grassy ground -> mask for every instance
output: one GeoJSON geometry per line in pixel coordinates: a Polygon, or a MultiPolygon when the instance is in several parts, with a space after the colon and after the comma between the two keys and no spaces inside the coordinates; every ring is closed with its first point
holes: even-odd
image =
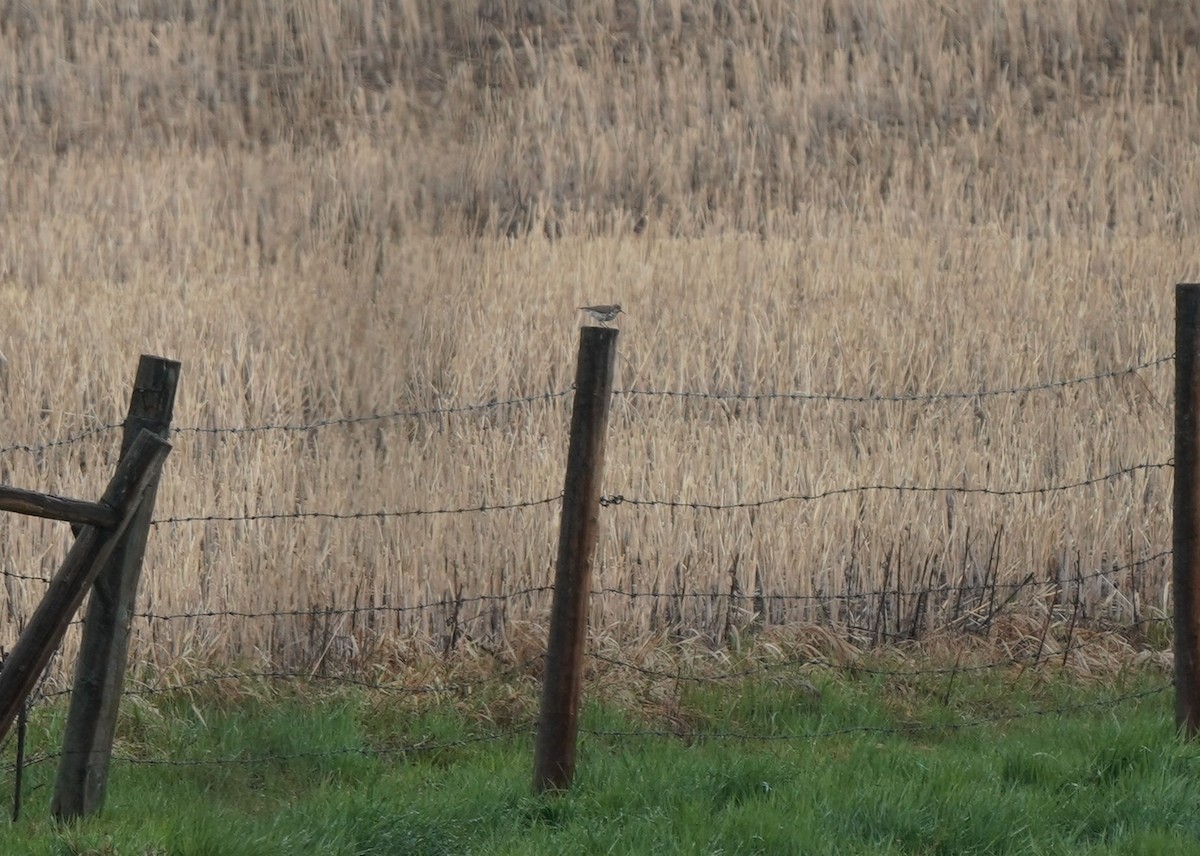
{"type": "MultiPolygon", "coordinates": [[[[575,787],[563,796],[534,796],[530,788],[535,679],[503,673],[457,693],[419,694],[287,683],[208,683],[192,692],[133,697],[126,706],[106,811],[99,817],[57,828],[46,818],[54,763],[37,763],[27,771],[25,816],[3,830],[6,852],[38,854],[389,854],[734,853],[893,854],[1200,853],[1198,750],[1175,737],[1165,674],[1157,667],[1130,667],[1102,680],[1008,666],[962,673],[923,666],[914,673],[892,660],[877,660],[866,670],[759,663],[750,677],[662,682],[628,678],[622,692],[598,690],[586,707],[575,787]]],[[[48,703],[36,711],[31,735],[35,754],[55,745],[63,712],[48,703]]],[[[11,772],[0,799],[11,800],[11,772]]]]}

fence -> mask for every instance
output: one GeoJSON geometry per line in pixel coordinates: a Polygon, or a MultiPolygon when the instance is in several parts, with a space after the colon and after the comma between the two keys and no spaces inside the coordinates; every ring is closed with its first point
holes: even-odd
{"type": "MultiPolygon", "coordinates": [[[[713,646],[764,626],[800,621],[816,622],[868,644],[917,639],[938,627],[983,634],[1022,609],[1042,619],[1034,648],[977,668],[1009,668],[1083,656],[1096,642],[1081,629],[1117,617],[1125,631],[1143,635],[1168,624],[1166,613],[1145,606],[1156,598],[1146,580],[1163,578],[1180,547],[1161,544],[1131,545],[1126,560],[1086,565],[1081,551],[1012,579],[1001,579],[1001,535],[967,542],[957,575],[926,556],[909,580],[903,580],[904,557],[889,553],[880,585],[848,578],[842,588],[790,592],[763,582],[764,568],[741,567],[735,550],[724,587],[692,588],[677,564],[674,578],[642,586],[631,575],[624,585],[581,586],[594,605],[612,601],[650,605],[649,627],[685,635],[699,629],[713,646]],[[1065,639],[1051,639],[1051,622],[1062,624],[1065,639]]],[[[443,693],[469,690],[471,685],[417,685],[369,680],[356,673],[356,664],[369,660],[358,631],[364,626],[378,635],[441,627],[441,647],[451,649],[469,639],[479,645],[489,633],[502,636],[514,615],[545,615],[558,583],[531,581],[474,594],[455,584],[440,596],[400,598],[388,591],[370,600],[272,609],[195,609],[160,612],[144,599],[135,613],[136,635],[155,643],[175,626],[194,627],[206,620],[266,624],[268,635],[303,639],[306,656],[290,666],[214,673],[179,681],[129,686],[126,694],[185,692],[211,682],[244,679],[334,681],[381,693],[443,693]]],[[[1009,484],[922,484],[882,480],[802,491],[783,491],[750,499],[664,498],[627,490],[598,496],[601,513],[753,515],[842,497],[863,501],[875,495],[1032,500],[1094,488],[1122,488],[1138,477],[1176,468],[1173,460],[1145,460],[1080,477],[1009,484]]],[[[632,387],[613,391],[616,401],[671,401],[684,407],[724,407],[733,420],[783,407],[833,404],[931,406],[1064,393],[1140,376],[1176,361],[1171,354],[1089,374],[1031,384],[975,390],[860,395],[795,392],[709,392],[632,387]]],[[[221,528],[286,525],[318,520],[339,526],[521,513],[561,506],[564,495],[550,491],[541,495],[469,502],[453,501],[431,507],[333,510],[299,508],[238,513],[168,514],[150,521],[156,541],[188,527],[202,527],[212,542],[221,538],[221,528]]],[[[360,430],[389,423],[446,424],[457,418],[483,418],[510,410],[566,403],[574,389],[484,402],[241,426],[200,425],[175,429],[176,441],[234,442],[244,438],[295,437],[304,445],[319,432],[360,430]]],[[[102,440],[125,423],[99,425],[49,442],[0,446],[0,457],[28,455],[43,461],[55,452],[102,440]]],[[[679,681],[722,681],[753,676],[753,670],[723,675],[663,671],[602,650],[591,651],[592,661],[613,670],[679,681]]],[[[13,624],[24,623],[15,588],[50,581],[49,576],[2,568],[13,624]]],[[[408,753],[532,733],[532,724],[448,743],[425,742],[387,751],[408,753]]],[[[498,657],[499,671],[482,680],[490,682],[535,670],[540,654],[498,657]]],[[[266,754],[260,759],[152,759],[117,756],[118,762],[175,765],[279,761],[287,757],[266,754]]],[[[716,740],[818,740],[827,734],[761,735],[713,732],[688,736],[716,740]]],[[[678,732],[652,730],[608,735],[615,737],[655,737],[678,732]]],[[[820,657],[762,668],[797,668],[823,663],[820,657]]],[[[1141,691],[1095,702],[1117,704],[1146,696],[1141,691]]],[[[993,721],[984,719],[933,728],[971,728],[993,721]]],[[[63,757],[67,754],[29,759],[10,769],[63,757]]],[[[51,697],[68,692],[53,682],[44,694],[51,697]]],[[[921,670],[887,672],[898,679],[921,670]]],[[[958,669],[940,670],[951,683],[958,669]]]]}
{"type": "MultiPolygon", "coordinates": [[[[961,621],[980,599],[1011,593],[1014,583],[995,580],[995,567],[986,567],[990,543],[982,543],[982,568],[975,583],[964,577],[934,585],[903,586],[893,577],[889,585],[804,594],[779,588],[756,591],[752,579],[740,582],[731,595],[730,589],[674,590],[635,585],[604,586],[600,594],[628,600],[661,602],[666,613],[665,624],[685,609],[681,603],[701,601],[709,614],[728,609],[730,599],[744,606],[761,605],[763,614],[776,610],[780,620],[821,620],[851,604],[871,625],[846,624],[847,629],[874,637],[903,636],[906,622],[896,620],[894,602],[941,595],[951,607],[947,622],[961,621]],[[874,624],[882,598],[891,598],[894,605],[883,610],[891,625],[874,624]]],[[[920,484],[875,482],[810,491],[782,493],[750,500],[716,501],[699,498],[667,499],[624,492],[601,495],[601,506],[623,513],[712,512],[715,516],[778,509],[790,514],[793,508],[839,497],[865,501],[875,494],[956,498],[1035,499],[1100,487],[1122,488],[1134,477],[1173,469],[1170,461],[1145,461],[1122,466],[1088,477],[1021,485],[920,484]]],[[[214,531],[316,521],[338,524],[389,523],[445,517],[475,518],[558,506],[561,494],[547,485],[545,493],[531,497],[451,503],[423,508],[387,509],[256,511],[241,513],[174,514],[156,518],[152,523],[157,530],[175,530],[162,537],[174,542],[183,528],[201,527],[214,531]]],[[[551,589],[548,579],[489,593],[462,596],[449,590],[444,597],[412,598],[402,604],[324,604],[312,608],[166,611],[144,608],[137,617],[150,625],[224,616],[245,620],[355,616],[408,616],[456,611],[473,604],[487,607],[537,598],[551,589]]],[[[345,419],[226,428],[182,427],[174,433],[185,454],[191,437],[216,438],[219,442],[274,433],[302,435],[371,421],[440,419],[452,415],[497,411],[512,407],[564,401],[570,389],[543,395],[462,407],[388,413],[345,419]]],[[[1016,587],[1027,591],[1042,585],[1109,584],[1124,572],[1135,586],[1147,571],[1162,569],[1170,552],[1150,549],[1121,561],[1095,562],[1087,569],[1078,555],[1074,564],[1062,560],[1056,573],[1044,564],[1032,578],[1024,574],[1016,587]]],[[[1116,371],[1031,386],[969,393],[940,393],[933,396],[822,397],[867,402],[937,402],[978,397],[1017,396],[1131,376],[1166,365],[1174,357],[1164,357],[1116,371]]],[[[813,400],[812,395],[723,396],[617,389],[616,400],[650,396],[726,401],[813,400]]],[[[0,453],[22,451],[40,455],[82,440],[79,436],[38,446],[6,446],[0,453]]],[[[1127,588],[1125,593],[1135,623],[1140,622],[1139,604],[1152,599],[1127,588]]],[[[49,580],[45,575],[27,574],[10,567],[5,572],[8,579],[49,580]]],[[[88,431],[82,439],[93,439],[116,426],[88,431]]],[[[445,617],[438,614],[427,623],[436,625],[445,617]]],[[[715,640],[721,635],[718,627],[709,629],[715,640]]],[[[1089,609],[1089,599],[1081,600],[1080,609],[1089,609]]]]}

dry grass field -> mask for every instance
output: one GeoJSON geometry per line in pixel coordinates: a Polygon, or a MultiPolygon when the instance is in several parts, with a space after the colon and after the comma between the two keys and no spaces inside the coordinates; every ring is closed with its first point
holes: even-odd
{"type": "MultiPolygon", "coordinates": [[[[791,2],[332,2],[0,0],[0,353],[0,482],[94,499],[112,471],[116,431],[33,451],[22,449],[121,421],[139,352],[183,361],[174,443],[152,530],[142,596],[136,656],[167,669],[190,663],[312,664],[353,636],[362,659],[394,653],[396,640],[512,642],[546,620],[547,594],[470,601],[551,583],[559,504],[449,514],[220,521],[181,518],[452,509],[550,499],[561,491],[570,396],[578,323],[579,304],[621,301],[624,316],[604,492],[632,499],[731,504],[880,484],[1025,490],[1098,480],[1077,488],[1020,495],[868,490],[726,510],[622,504],[603,510],[597,587],[690,597],[596,597],[593,626],[610,639],[637,641],[667,626],[713,638],[753,623],[822,622],[854,636],[973,624],[1026,579],[1016,624],[1162,616],[1169,598],[1170,468],[1119,470],[1171,459],[1172,362],[1173,283],[1200,277],[1200,10],[1191,2],[838,0],[791,2]],[[1136,373],[1012,394],[904,401],[871,398],[1026,387],[1146,364],[1136,373]],[[814,398],[716,399],[628,394],[631,389],[735,394],[814,393],[814,398]],[[382,418],[296,430],[209,433],[190,429],[309,424],[372,414],[382,418]],[[390,416],[522,397],[533,400],[460,413],[390,416]],[[953,590],[962,583],[978,587],[965,607],[953,590]],[[321,616],[236,615],[317,610],[321,616]],[[459,607],[411,609],[447,597],[459,607]]],[[[69,544],[65,525],[4,516],[0,639],[9,646],[45,583],[69,544]]]]}

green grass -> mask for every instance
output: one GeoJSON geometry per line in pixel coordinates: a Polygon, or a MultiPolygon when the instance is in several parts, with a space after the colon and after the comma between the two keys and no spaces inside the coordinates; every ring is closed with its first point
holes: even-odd
{"type": "MultiPolygon", "coordinates": [[[[532,794],[529,720],[512,722],[516,735],[471,742],[511,727],[497,712],[527,709],[537,685],[524,678],[458,697],[257,685],[232,695],[154,696],[125,705],[107,805],[102,815],[58,828],[47,818],[54,762],[36,764],[27,771],[24,817],[2,830],[5,853],[272,856],[279,854],[522,854],[623,853],[684,854],[1200,854],[1200,750],[1176,738],[1169,691],[1108,703],[1164,684],[1163,673],[1130,672],[1102,682],[1003,670],[908,677],[804,671],[819,694],[784,667],[734,682],[598,683],[585,709],[575,785],[566,795],[532,794]]],[[[52,751],[62,724],[62,709],[47,704],[34,712],[31,752],[52,751]]],[[[11,771],[0,796],[11,801],[11,771]]]]}

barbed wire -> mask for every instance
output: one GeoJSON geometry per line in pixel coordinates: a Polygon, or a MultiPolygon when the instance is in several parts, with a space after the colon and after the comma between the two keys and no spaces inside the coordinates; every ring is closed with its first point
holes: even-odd
{"type": "Polygon", "coordinates": [[[322,519],[342,521],[375,519],[382,520],[416,516],[476,513],[522,509],[559,502],[562,497],[561,492],[557,495],[531,500],[520,500],[507,503],[487,504],[429,509],[414,509],[394,511],[385,510],[356,512],[274,512],[240,515],[204,515],[160,518],[151,521],[151,525],[175,525],[202,522],[257,522],[322,519]]]}
{"type": "Polygon", "coordinates": [[[417,419],[473,413],[508,407],[556,400],[570,395],[574,389],[573,385],[567,389],[543,393],[464,405],[418,409],[403,409],[344,417],[332,417],[303,422],[283,422],[244,426],[207,427],[195,426],[176,428],[175,434],[192,434],[233,435],[266,432],[305,432],[327,427],[359,424],[367,422],[406,419],[417,419]]]}
{"type": "Polygon", "coordinates": [[[635,388],[614,390],[614,395],[698,399],[704,400],[758,402],[777,400],[850,403],[910,403],[967,400],[1006,395],[1016,395],[1063,388],[1132,374],[1174,361],[1175,355],[1171,354],[1126,367],[1102,371],[1089,375],[1026,385],[970,391],[955,391],[931,393],[905,393],[885,395],[854,395],[834,393],[795,392],[735,393],[642,389],[635,388]]]}
{"type": "MultiPolygon", "coordinates": [[[[831,593],[791,594],[784,592],[745,590],[734,592],[725,589],[697,591],[642,591],[612,587],[597,587],[590,592],[594,596],[614,596],[627,599],[731,601],[744,602],[756,601],[818,603],[870,601],[882,598],[912,598],[931,595],[951,596],[958,594],[990,592],[1011,592],[1050,586],[1061,588],[1082,585],[1094,580],[1109,577],[1172,557],[1173,549],[1164,550],[1120,564],[1102,563],[1100,569],[1083,573],[1062,572],[1057,578],[1029,578],[1019,581],[989,581],[946,583],[914,589],[891,588],[831,593]]],[[[524,587],[510,592],[444,598],[405,606],[378,605],[332,606],[315,606],[305,609],[273,610],[263,611],[213,610],[173,613],[137,612],[135,617],[151,621],[173,621],[189,619],[226,617],[245,619],[341,616],[372,613],[399,614],[466,606],[471,604],[504,602],[553,592],[555,585],[551,584],[524,587]]],[[[51,577],[28,575],[2,570],[0,576],[49,584],[51,577]]]]}
{"type": "MultiPolygon", "coordinates": [[[[734,602],[760,601],[861,602],[884,598],[1023,590],[1028,587],[1053,586],[1061,590],[1163,559],[1173,554],[1165,550],[1151,556],[1085,574],[1062,573],[1055,579],[1038,580],[1029,575],[1024,581],[947,584],[920,589],[792,595],[763,592],[641,592],[607,588],[593,589],[593,595],[667,599],[700,598],[734,602]]],[[[601,497],[602,507],[621,505],[709,510],[753,509],[777,504],[872,492],[943,493],[1005,497],[1037,496],[1089,487],[1137,473],[1174,467],[1173,461],[1132,465],[1100,476],[1067,483],[1028,488],[959,487],[894,484],[868,484],[733,503],[628,498],[618,493],[601,497]]],[[[997,713],[971,721],[873,726],[867,725],[797,734],[661,729],[614,731],[581,729],[581,733],[597,737],[685,737],[690,740],[809,741],[850,734],[893,734],[973,728],[1028,717],[1058,715],[1115,705],[1169,691],[1168,685],[1064,707],[997,713]]],[[[820,401],[854,403],[925,403],[1033,393],[1116,378],[1160,366],[1176,359],[1173,354],[1124,368],[1025,386],[927,394],[854,395],[775,391],[755,394],[638,389],[617,389],[614,395],[721,401],[820,401]]],[[[777,669],[808,667],[835,668],[888,678],[946,675],[1045,662],[1070,656],[1096,640],[1071,641],[1062,649],[1013,656],[995,663],[920,669],[892,670],[819,658],[794,658],[743,670],[704,675],[654,669],[596,651],[589,655],[602,663],[666,680],[715,682],[751,678],[777,669]]],[[[214,674],[173,686],[129,688],[126,695],[149,695],[186,691],[228,680],[328,681],[377,692],[400,694],[468,693],[485,684],[510,679],[528,670],[540,656],[478,680],[411,686],[346,676],[275,671],[214,674]]],[[[537,723],[446,741],[419,740],[408,745],[383,748],[357,747],[255,756],[168,758],[114,756],[114,760],[137,765],[177,766],[244,765],[355,755],[401,755],[445,750],[527,735],[537,723]]],[[[299,432],[385,420],[435,418],[564,399],[574,387],[554,392],[458,406],[383,412],[302,422],[279,422],[237,427],[181,427],[175,434],[242,435],[270,432],[299,432]]],[[[553,584],[488,595],[458,596],[407,606],[350,606],[252,612],[212,611],[168,614],[138,613],[137,617],[151,622],[206,618],[319,618],[366,613],[399,614],[501,602],[553,592],[553,584]]],[[[263,522],[316,519],[348,521],[515,510],[561,502],[562,493],[547,497],[503,503],[426,509],[331,512],[324,511],[168,517],[154,520],[153,525],[179,525],[202,522],[263,522]]],[[[0,453],[37,453],[77,444],[123,427],[119,422],[100,425],[53,441],[0,447],[0,453]]],[[[4,570],[0,577],[49,583],[51,578],[4,570]]],[[[59,752],[24,760],[22,768],[61,757],[59,752]]],[[[71,692],[42,693],[45,698],[71,692]]]]}
{"type": "MultiPolygon", "coordinates": [[[[564,398],[573,392],[573,385],[564,390],[463,405],[422,409],[403,409],[344,417],[332,417],[303,422],[273,422],[244,426],[181,426],[172,430],[173,435],[199,434],[220,435],[234,435],[270,432],[307,432],[326,427],[411,418],[415,419],[464,414],[564,398]]],[[[124,422],[107,423],[63,438],[35,444],[15,444],[0,447],[0,454],[15,452],[36,453],[56,447],[73,445],[95,436],[124,427],[124,422]]]]}
{"type": "Polygon", "coordinates": [[[629,598],[690,599],[774,600],[820,602],[844,600],[876,599],[884,597],[915,597],[932,594],[952,594],[976,591],[1015,591],[1042,586],[1077,585],[1137,568],[1173,556],[1173,549],[1166,549],[1146,557],[1082,574],[1063,573],[1056,579],[1028,577],[1019,582],[983,581],[968,583],[933,585],[918,589],[885,588],[854,592],[806,594],[802,595],[760,591],[741,591],[733,595],[727,590],[713,590],[698,592],[638,591],[606,587],[592,591],[593,595],[605,594],[629,598]]]}
{"type": "Polygon", "coordinates": [[[371,605],[344,607],[313,607],[305,609],[278,610],[251,612],[218,610],[163,614],[144,612],[135,613],[134,617],[155,621],[172,621],[196,618],[213,618],[226,617],[246,619],[303,617],[313,618],[375,613],[399,614],[488,602],[502,602],[520,597],[553,592],[553,585],[528,587],[501,594],[483,594],[457,598],[449,597],[440,600],[405,606],[371,605]]]}
{"type": "Polygon", "coordinates": [[[52,581],[50,577],[38,575],[23,574],[5,569],[0,571],[0,576],[11,579],[39,582],[48,584],[52,581]]]}
{"type": "MultiPolygon", "coordinates": [[[[1170,354],[1125,367],[1100,371],[1092,374],[1025,385],[964,391],[862,395],[797,391],[774,391],[759,393],[743,393],[627,388],[614,390],[614,395],[630,397],[656,397],[724,401],[758,402],[775,400],[840,402],[845,403],[906,403],[966,400],[1051,390],[1125,376],[1173,362],[1176,355],[1170,354]]],[[[305,432],[327,427],[359,424],[374,421],[429,418],[474,413],[565,398],[573,392],[574,384],[565,389],[469,404],[419,409],[399,409],[342,417],[331,417],[295,422],[272,422],[242,426],[182,426],[174,429],[173,434],[237,435],[270,432],[305,432]]],[[[0,447],[0,454],[17,452],[36,453],[62,446],[68,446],[123,427],[123,421],[102,424],[62,438],[31,444],[18,443],[0,447]]]]}
{"type": "MultiPolygon", "coordinates": [[[[729,603],[870,604],[882,599],[902,598],[907,600],[934,595],[946,598],[964,594],[992,594],[1015,593],[1036,588],[1072,588],[1171,556],[1171,551],[1167,550],[1134,562],[1078,575],[1064,573],[1060,579],[1028,579],[1018,582],[983,581],[950,583],[919,588],[889,588],[852,592],[801,594],[749,591],[731,592],[724,589],[696,592],[662,591],[642,592],[610,587],[592,589],[593,598],[609,595],[630,600],[678,601],[689,600],[729,603]]],[[[465,606],[507,603],[512,600],[553,593],[554,585],[524,587],[500,594],[478,594],[455,598],[445,598],[401,606],[378,605],[330,606],[314,606],[302,609],[246,611],[238,610],[200,610],[188,612],[134,612],[132,617],[148,622],[172,622],[196,619],[232,618],[253,621],[260,619],[296,618],[311,619],[366,615],[397,615],[435,610],[461,609],[465,606]]],[[[1134,623],[1170,622],[1170,617],[1138,616],[1134,623]]],[[[31,577],[0,570],[0,576],[13,576],[50,583],[49,577],[31,577]]],[[[1060,607],[1065,611],[1073,603],[1064,600],[1060,607]]],[[[965,606],[959,611],[965,616],[972,611],[965,606]]],[[[71,624],[82,624],[82,618],[76,618],[71,624]]]]}
{"type": "Polygon", "coordinates": [[[1092,486],[1138,472],[1175,467],[1173,460],[1159,463],[1147,463],[1130,466],[1099,476],[1066,483],[1030,488],[1002,488],[959,486],[930,486],[895,484],[871,484],[829,489],[821,492],[788,494],[757,500],[725,503],[717,502],[632,498],[619,494],[601,496],[600,503],[602,507],[625,505],[645,507],[687,508],[695,510],[722,510],[751,509],[790,502],[813,501],[844,495],[875,492],[916,493],[940,493],[1005,497],[1038,496],[1092,486]]]}
{"type": "MultiPolygon", "coordinates": [[[[1085,573],[1064,571],[1054,578],[1040,578],[1030,575],[1020,581],[989,580],[946,582],[907,589],[900,587],[801,594],[764,590],[711,590],[697,591],[624,589],[610,586],[593,589],[592,596],[615,596],[631,600],[778,603],[782,602],[824,604],[836,603],[867,604],[885,598],[909,599],[932,596],[946,598],[954,596],[1011,593],[1042,587],[1066,588],[1078,586],[1169,558],[1174,551],[1167,549],[1122,564],[1102,562],[1098,569],[1085,573]]],[[[152,622],[220,618],[254,619],[335,616],[367,614],[401,614],[467,606],[485,602],[497,603],[552,592],[555,586],[551,584],[527,587],[505,593],[462,596],[403,606],[378,605],[316,606],[303,609],[248,611],[232,610],[209,610],[173,613],[138,612],[135,616],[152,622]]],[[[227,521],[231,520],[278,519],[322,515],[313,514],[231,517],[167,518],[163,523],[209,520],[227,521]]],[[[53,578],[2,569],[0,577],[49,584],[53,578]]],[[[342,519],[350,518],[363,519],[390,516],[385,514],[329,515],[342,519]]],[[[510,508],[554,502],[556,498],[503,506],[510,508]]],[[[438,513],[432,510],[394,514],[438,513]]]]}
{"type": "MultiPolygon", "coordinates": [[[[952,596],[957,594],[1014,592],[1041,587],[1069,588],[1134,569],[1173,556],[1173,551],[1169,549],[1122,564],[1116,564],[1083,574],[1064,573],[1056,579],[1040,579],[1028,577],[1021,581],[1006,582],[996,581],[934,585],[916,589],[889,588],[835,593],[791,594],[766,591],[740,591],[732,594],[729,590],[683,591],[640,591],[608,587],[592,588],[591,596],[618,596],[626,599],[734,601],[738,602],[781,601],[817,603],[869,601],[899,597],[908,599],[931,595],[952,596]]],[[[450,597],[408,605],[359,605],[344,607],[328,606],[264,611],[209,610],[175,613],[136,612],[133,617],[150,621],[174,621],[203,618],[265,619],[270,618],[319,618],[366,614],[401,614],[489,603],[500,603],[554,592],[555,585],[551,584],[524,587],[505,593],[450,597]]],[[[1063,608],[1070,606],[1070,602],[1063,602],[1063,608]]]]}
{"type": "Polygon", "coordinates": [[[0,454],[15,452],[38,453],[57,447],[73,445],[95,436],[123,427],[123,422],[99,425],[81,432],[61,438],[36,444],[14,444],[7,446],[0,446],[0,454]]]}
{"type": "MultiPolygon", "coordinates": [[[[702,501],[667,500],[636,498],[615,494],[601,496],[599,504],[603,507],[624,506],[647,507],[688,508],[695,510],[725,510],[752,509],[791,502],[810,502],[843,495],[878,492],[913,493],[945,493],[1002,497],[1038,496],[1088,487],[1143,471],[1174,468],[1174,461],[1133,465],[1096,477],[1065,483],[1029,488],[1002,488],[959,486],[940,486],[869,484],[830,489],[814,493],[788,494],[756,500],[726,503],[702,501]]],[[[449,515],[514,510],[556,503],[562,500],[562,492],[548,497],[502,503],[423,509],[334,512],[327,511],[271,512],[238,515],[216,514],[158,518],[151,521],[153,526],[216,522],[260,522],[321,519],[335,521],[380,520],[429,515],[449,515]]]]}

